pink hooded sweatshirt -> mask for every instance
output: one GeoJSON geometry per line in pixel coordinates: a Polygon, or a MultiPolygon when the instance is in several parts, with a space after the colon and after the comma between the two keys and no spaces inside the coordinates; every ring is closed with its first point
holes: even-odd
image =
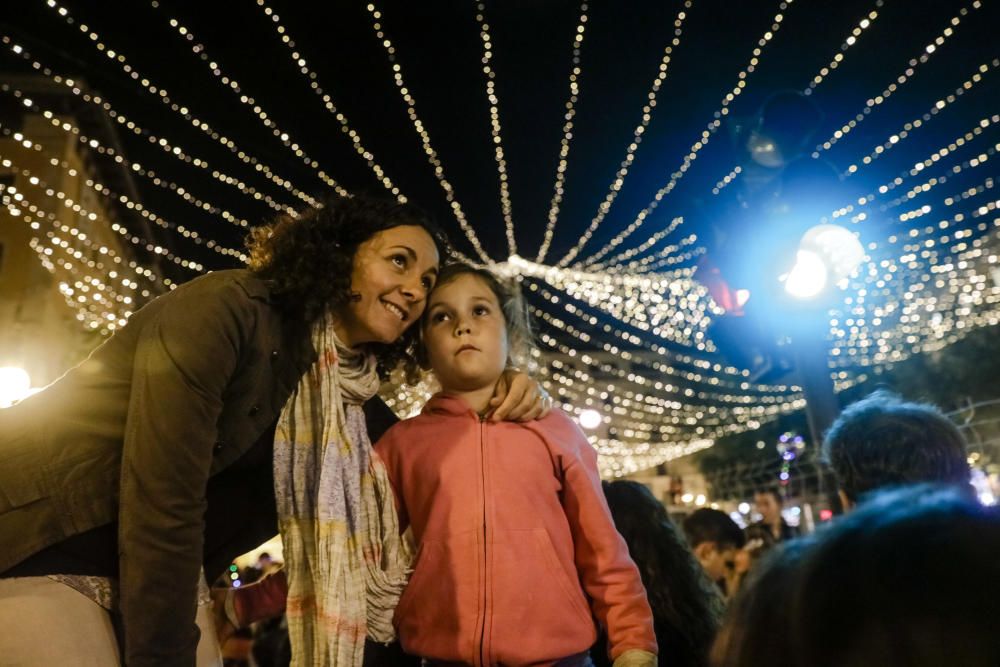
{"type": "Polygon", "coordinates": [[[405,651],[437,661],[482,665],[546,665],[587,651],[596,639],[595,617],[607,628],[612,659],[633,648],[657,653],[652,615],[639,574],[620,535],[616,531],[601,488],[596,453],[573,421],[557,409],[543,419],[525,423],[484,421],[460,398],[438,393],[427,403],[420,415],[394,425],[374,447],[386,465],[396,496],[401,528],[411,527],[418,546],[414,572],[393,618],[405,651]]]}

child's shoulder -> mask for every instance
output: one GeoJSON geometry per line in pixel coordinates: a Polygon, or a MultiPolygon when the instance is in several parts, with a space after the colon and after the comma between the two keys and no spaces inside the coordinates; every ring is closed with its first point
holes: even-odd
{"type": "Polygon", "coordinates": [[[549,414],[543,418],[524,423],[555,445],[577,453],[581,447],[589,448],[590,444],[576,420],[559,408],[553,408],[549,414]]]}

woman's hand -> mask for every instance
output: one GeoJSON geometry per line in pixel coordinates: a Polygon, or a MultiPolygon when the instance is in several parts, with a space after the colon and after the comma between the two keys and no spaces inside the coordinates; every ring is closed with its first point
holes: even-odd
{"type": "Polygon", "coordinates": [[[519,421],[523,422],[541,418],[547,415],[553,407],[553,400],[546,390],[539,383],[524,372],[514,369],[509,369],[504,371],[498,383],[493,397],[490,401],[489,420],[494,421],[519,421]]]}

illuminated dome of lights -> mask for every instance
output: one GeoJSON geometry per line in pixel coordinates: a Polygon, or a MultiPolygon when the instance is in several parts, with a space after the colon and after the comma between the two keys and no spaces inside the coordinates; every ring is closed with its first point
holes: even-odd
{"type": "MultiPolygon", "coordinates": [[[[0,170],[24,180],[2,191],[8,219],[34,229],[33,247],[84,326],[108,335],[124,324],[134,307],[204,271],[239,266],[247,228],[320,202],[324,194],[367,192],[415,202],[433,212],[450,234],[458,256],[519,280],[539,330],[535,370],[564,409],[586,419],[605,474],[624,475],[710,446],[721,435],[744,431],[805,404],[792,378],[763,381],[727,360],[711,331],[726,308],[695,273],[712,252],[722,201],[746,208],[741,189],[784,163],[780,144],[763,138],[761,107],[776,93],[794,93],[819,111],[802,156],[832,168],[836,185],[822,194],[834,204],[808,215],[804,228],[836,223],[853,231],[863,244],[864,260],[829,311],[830,372],[839,390],[912,355],[940,348],[1000,319],[1000,230],[993,170],[1000,145],[995,10],[984,1],[948,3],[891,1],[711,3],[706,0],[597,6],[588,2],[504,3],[337,3],[327,8],[268,0],[177,6],[155,0],[126,4],[37,0],[3,26],[0,131],[13,148],[0,155],[0,170]],[[121,184],[86,180],[87,199],[76,202],[55,187],[53,174],[79,175],[63,157],[43,154],[44,139],[12,120],[11,108],[43,118],[44,133],[71,136],[91,159],[112,162],[129,175],[121,184]],[[121,212],[112,228],[136,254],[127,258],[85,232],[99,200],[121,212]],[[115,132],[97,131],[67,112],[68,100],[105,118],[115,132]]],[[[401,414],[412,413],[427,394],[423,387],[388,390],[389,403],[401,414]]],[[[762,225],[749,238],[780,232],[762,225]]]]}

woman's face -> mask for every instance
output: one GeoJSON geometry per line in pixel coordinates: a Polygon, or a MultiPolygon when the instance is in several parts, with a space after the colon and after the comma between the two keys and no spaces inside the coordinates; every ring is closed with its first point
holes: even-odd
{"type": "Polygon", "coordinates": [[[405,225],[383,230],[359,245],[354,258],[351,280],[352,299],[339,311],[334,327],[340,339],[350,347],[369,342],[392,343],[399,339],[406,329],[419,319],[426,305],[426,298],[436,279],[440,259],[436,245],[426,230],[418,226],[405,225]]]}

